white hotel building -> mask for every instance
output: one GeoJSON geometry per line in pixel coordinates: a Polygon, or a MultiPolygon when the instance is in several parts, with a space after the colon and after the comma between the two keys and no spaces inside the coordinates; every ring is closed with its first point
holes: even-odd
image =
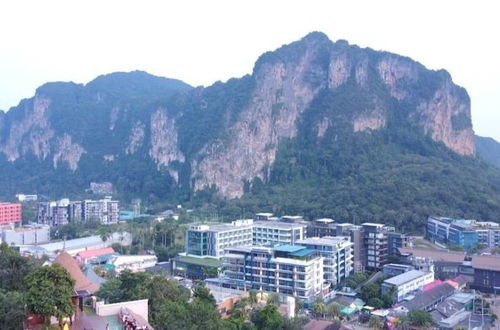
{"type": "Polygon", "coordinates": [[[304,235],[306,226],[302,224],[290,223],[284,223],[276,221],[255,221],[250,218],[245,220],[237,220],[230,223],[222,224],[197,224],[193,225],[186,231],[185,238],[185,250],[187,255],[205,257],[207,256],[219,258],[224,255],[224,249],[236,246],[247,246],[254,245],[271,246],[287,244],[293,244],[297,241],[304,238],[304,235]]]}
{"type": "Polygon", "coordinates": [[[303,246],[282,245],[274,248],[253,246],[227,248],[223,258],[224,284],[236,289],[245,290],[253,290],[278,293],[282,295],[294,296],[301,299],[312,300],[321,293],[323,286],[323,257],[318,256],[316,252],[303,246]]]}
{"type": "Polygon", "coordinates": [[[317,252],[319,256],[323,257],[324,280],[335,286],[339,285],[341,281],[353,273],[353,244],[348,237],[341,236],[331,237],[326,236],[321,238],[317,237],[308,238],[303,240],[299,240],[295,243],[304,246],[317,252]]]}

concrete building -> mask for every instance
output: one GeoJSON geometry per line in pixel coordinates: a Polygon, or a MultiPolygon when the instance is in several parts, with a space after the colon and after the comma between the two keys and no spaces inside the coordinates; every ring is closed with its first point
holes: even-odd
{"type": "Polygon", "coordinates": [[[426,273],[416,270],[411,270],[407,272],[390,278],[383,281],[381,288],[383,295],[394,289],[394,301],[400,302],[406,296],[410,293],[417,290],[421,290],[425,285],[430,283],[434,281],[434,273],[430,272],[426,273]]]}
{"type": "Polygon", "coordinates": [[[51,226],[55,226],[64,225],[70,223],[77,223],[83,221],[98,221],[104,224],[112,224],[118,222],[119,214],[119,202],[110,198],[112,197],[107,197],[100,200],[71,201],[68,199],[62,199],[58,201],[46,202],[42,202],[38,204],[37,221],[40,224],[47,224],[51,226]]]}
{"type": "Polygon", "coordinates": [[[245,220],[237,220],[230,223],[222,224],[196,224],[191,226],[186,232],[185,237],[185,250],[188,255],[201,256],[210,256],[220,258],[224,253],[224,249],[234,246],[256,245],[269,246],[288,244],[294,244],[296,241],[304,238],[305,225],[294,223],[285,223],[278,221],[255,221],[250,218],[245,220]]]}
{"type": "Polygon", "coordinates": [[[10,227],[0,228],[1,241],[11,246],[38,244],[45,243],[50,241],[50,227],[47,225],[32,225],[30,226],[25,226],[16,228],[12,226],[10,227]]]}
{"type": "Polygon", "coordinates": [[[407,272],[414,269],[415,268],[411,265],[399,264],[385,264],[382,269],[384,277],[393,277],[407,272]]]}
{"type": "Polygon", "coordinates": [[[272,213],[258,213],[254,215],[254,220],[259,221],[267,221],[275,219],[277,219],[278,218],[274,218],[272,213]]]}
{"type": "Polygon", "coordinates": [[[306,229],[306,225],[301,223],[276,221],[254,221],[252,230],[253,240],[253,245],[271,246],[289,244],[295,244],[295,242],[304,238],[306,229]]]}
{"type": "Polygon", "coordinates": [[[353,244],[348,237],[314,237],[302,240],[298,240],[295,244],[304,246],[309,249],[316,251],[319,256],[323,257],[323,268],[324,280],[334,286],[338,286],[342,280],[349,276],[353,273],[353,244]]]}
{"type": "Polygon", "coordinates": [[[103,224],[110,224],[117,223],[119,218],[119,201],[113,200],[109,195],[103,199],[99,200],[87,200],[83,201],[82,210],[83,208],[83,219],[86,221],[92,220],[99,221],[103,224]]]}
{"type": "Polygon", "coordinates": [[[16,194],[16,199],[20,202],[37,201],[38,197],[36,194],[27,195],[23,194],[16,194]]]}
{"type": "Polygon", "coordinates": [[[493,293],[497,294],[500,293],[500,257],[496,256],[492,256],[474,255],[471,262],[474,273],[474,279],[471,285],[472,288],[482,291],[482,292],[493,293]]]}
{"type": "Polygon", "coordinates": [[[374,223],[362,223],[363,239],[365,254],[365,266],[367,269],[376,270],[381,269],[384,264],[387,263],[388,251],[388,232],[395,230],[391,227],[388,227],[382,224],[374,223]]]}
{"type": "Polygon", "coordinates": [[[322,218],[311,221],[307,228],[307,237],[313,237],[336,236],[343,236],[337,234],[336,229],[337,231],[337,225],[333,219],[327,218],[322,218]]]}
{"type": "Polygon", "coordinates": [[[19,203],[6,203],[0,202],[0,225],[12,224],[16,224],[17,226],[20,222],[21,224],[22,216],[22,205],[19,203]]]}
{"type": "Polygon", "coordinates": [[[252,245],[253,239],[253,220],[237,220],[227,224],[219,224],[213,225],[199,224],[193,225],[185,232],[185,250],[187,255],[202,256],[210,256],[220,258],[224,253],[224,249],[229,247],[241,245],[252,245]]]}
{"type": "Polygon", "coordinates": [[[500,246],[500,226],[498,223],[490,222],[482,222],[475,220],[461,220],[443,217],[429,217],[427,221],[426,232],[426,237],[431,241],[447,245],[452,245],[461,247],[469,251],[480,244],[486,247],[500,246]]]}
{"type": "Polygon", "coordinates": [[[253,290],[278,293],[282,295],[294,296],[301,299],[312,300],[319,295],[323,288],[323,258],[317,255],[315,251],[302,246],[283,245],[275,248],[250,246],[228,248],[223,258],[224,282],[230,287],[242,290],[253,290]]]}

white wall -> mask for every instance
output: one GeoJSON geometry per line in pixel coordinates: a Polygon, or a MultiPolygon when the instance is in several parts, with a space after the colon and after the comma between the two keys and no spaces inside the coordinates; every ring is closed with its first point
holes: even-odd
{"type": "Polygon", "coordinates": [[[118,303],[110,304],[106,304],[102,301],[96,302],[95,308],[97,316],[110,316],[119,314],[122,307],[124,307],[141,316],[148,322],[148,298],[143,300],[138,300],[118,303]]]}

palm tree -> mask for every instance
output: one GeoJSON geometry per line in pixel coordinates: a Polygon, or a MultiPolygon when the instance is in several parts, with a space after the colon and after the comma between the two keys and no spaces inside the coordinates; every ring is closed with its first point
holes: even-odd
{"type": "Polygon", "coordinates": [[[326,307],[326,313],[330,318],[335,319],[341,316],[340,315],[341,307],[339,303],[333,302],[326,307]]]}
{"type": "Polygon", "coordinates": [[[323,317],[325,313],[325,304],[322,298],[320,297],[318,297],[314,303],[313,305],[313,309],[314,313],[318,316],[322,316],[323,317]]]}

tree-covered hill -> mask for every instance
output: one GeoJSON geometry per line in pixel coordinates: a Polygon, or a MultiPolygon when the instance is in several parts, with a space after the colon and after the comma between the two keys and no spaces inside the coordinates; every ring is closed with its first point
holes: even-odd
{"type": "Polygon", "coordinates": [[[477,151],[478,156],[482,158],[499,168],[500,168],[500,143],[493,139],[488,137],[484,137],[476,136],[475,140],[477,151]]]}

